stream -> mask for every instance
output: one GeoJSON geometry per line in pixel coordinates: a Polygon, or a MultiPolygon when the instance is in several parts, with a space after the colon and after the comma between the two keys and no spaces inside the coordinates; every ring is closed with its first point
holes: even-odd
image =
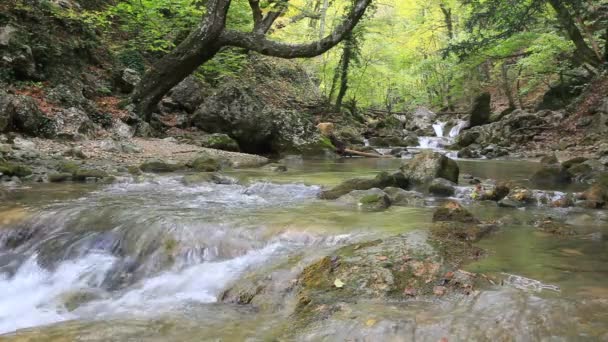
{"type": "MultiPolygon", "coordinates": [[[[608,339],[608,216],[607,212],[574,208],[562,209],[539,206],[518,210],[472,202],[465,197],[470,187],[462,175],[513,181],[526,185],[539,164],[526,161],[458,161],[462,174],[456,199],[463,201],[474,214],[484,220],[502,219],[510,222],[476,245],[487,250],[488,256],[466,266],[466,271],[498,276],[505,280],[465,298],[426,300],[356,302],[347,309],[300,331],[291,331],[289,305],[270,306],[277,310],[221,302],[222,293],[252,272],[269,272],[276,287],[286,286],[306,266],[344,245],[429,229],[433,210],[442,199],[427,197],[423,207],[392,207],[383,212],[361,212],[316,199],[320,190],[350,177],[371,176],[381,171],[398,169],[402,160],[349,158],[334,161],[288,159],[289,172],[275,173],[258,170],[239,170],[226,173],[239,181],[232,184],[182,185],[181,175],[146,175],[139,180],[125,179],[111,185],[39,185],[13,191],[0,206],[0,339],[4,341],[252,341],[281,340],[324,341],[437,341],[445,337],[452,341],[491,340],[595,341],[608,339]],[[554,236],[536,231],[531,222],[549,216],[563,219],[578,231],[575,237],[554,236]]],[[[577,190],[576,186],[565,189],[544,189],[548,191],[577,190]]]]}

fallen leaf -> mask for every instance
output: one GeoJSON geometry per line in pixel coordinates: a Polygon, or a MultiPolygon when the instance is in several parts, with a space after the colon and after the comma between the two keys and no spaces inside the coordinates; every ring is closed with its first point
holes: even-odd
{"type": "Polygon", "coordinates": [[[578,250],[574,249],[564,248],[565,249],[561,249],[561,252],[568,255],[572,255],[583,256],[584,254],[578,250]]]}
{"type": "Polygon", "coordinates": [[[368,320],[367,320],[365,324],[366,324],[367,327],[371,327],[376,324],[377,321],[374,319],[370,319],[368,320]]]}
{"type": "Polygon", "coordinates": [[[444,276],[445,279],[449,280],[453,279],[454,275],[454,272],[448,271],[450,272],[447,272],[444,276]]]}
{"type": "Polygon", "coordinates": [[[334,286],[337,288],[341,288],[345,285],[344,284],[340,279],[336,279],[334,282],[334,286]]]}
{"type": "Polygon", "coordinates": [[[376,256],[376,259],[380,261],[385,261],[389,258],[386,256],[376,256]]]}

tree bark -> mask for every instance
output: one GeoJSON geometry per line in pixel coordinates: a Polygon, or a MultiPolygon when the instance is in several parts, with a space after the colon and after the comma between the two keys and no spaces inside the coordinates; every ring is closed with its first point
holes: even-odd
{"type": "Polygon", "coordinates": [[[556,12],[559,21],[576,47],[576,52],[575,54],[578,61],[582,64],[587,63],[595,67],[596,67],[601,63],[595,54],[595,53],[588,45],[585,41],[583,35],[577,26],[573,17],[566,6],[563,4],[562,0],[548,0],[549,2],[556,12]]]}
{"type": "MultiPolygon", "coordinates": [[[[454,32],[452,16],[452,10],[445,5],[446,4],[441,3],[440,8],[444,16],[444,21],[446,25],[448,36],[448,43],[451,43],[454,37],[454,32]]],[[[454,107],[452,97],[452,85],[451,87],[452,80],[452,76],[450,72],[448,72],[446,91],[446,105],[449,111],[453,111],[454,107]]]]}
{"type": "Polygon", "coordinates": [[[352,57],[353,57],[353,52],[355,41],[352,34],[349,34],[344,42],[344,46],[342,58],[342,63],[340,67],[340,86],[336,100],[335,108],[338,113],[341,110],[344,98],[348,89],[348,74],[352,57]]]}
{"type": "Polygon", "coordinates": [[[225,27],[227,12],[232,0],[208,0],[206,7],[206,13],[200,25],[190,33],[188,37],[171,52],[165,56],[146,72],[131,98],[136,107],[136,112],[143,116],[146,121],[150,121],[151,115],[156,109],[158,103],[167,92],[189,75],[198,67],[215,56],[222,46],[218,43],[218,39],[225,27]]]}

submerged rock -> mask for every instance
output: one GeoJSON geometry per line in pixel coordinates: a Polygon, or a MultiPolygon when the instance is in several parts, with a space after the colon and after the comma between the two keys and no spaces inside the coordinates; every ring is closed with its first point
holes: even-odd
{"type": "Polygon", "coordinates": [[[528,189],[520,187],[512,188],[506,198],[503,199],[498,202],[499,206],[503,207],[512,208],[519,208],[524,207],[527,205],[534,204],[535,200],[533,192],[528,189]]]}
{"type": "Polygon", "coordinates": [[[226,185],[237,184],[238,180],[234,178],[224,175],[220,173],[213,173],[203,172],[201,173],[192,174],[184,176],[181,180],[182,184],[189,186],[194,186],[199,185],[205,183],[212,183],[226,185]]]}
{"type": "Polygon", "coordinates": [[[480,221],[476,218],[467,210],[461,205],[457,202],[453,201],[450,201],[434,211],[433,218],[433,222],[449,222],[472,223],[480,223],[480,221]]]}
{"type": "Polygon", "coordinates": [[[285,165],[276,163],[270,163],[272,164],[268,164],[262,167],[263,170],[273,172],[280,173],[289,171],[285,165]]]}
{"type": "Polygon", "coordinates": [[[440,178],[435,178],[429,185],[428,190],[431,194],[439,196],[447,196],[445,197],[451,196],[455,194],[455,188],[456,184],[446,179],[440,178]]]}
{"type": "Polygon", "coordinates": [[[456,183],[458,182],[459,170],[458,164],[453,160],[437,152],[426,151],[417,155],[401,167],[403,174],[414,183],[419,185],[428,183],[437,178],[443,178],[456,183]]]}
{"type": "Polygon", "coordinates": [[[216,159],[209,156],[201,156],[191,161],[191,167],[194,171],[203,172],[214,172],[218,171],[222,168],[220,162],[216,159]]]}
{"type": "Polygon", "coordinates": [[[383,191],[377,188],[366,190],[356,190],[349,193],[339,198],[338,201],[342,203],[355,206],[359,209],[365,211],[381,211],[386,209],[390,207],[391,203],[389,196],[383,191]]]}

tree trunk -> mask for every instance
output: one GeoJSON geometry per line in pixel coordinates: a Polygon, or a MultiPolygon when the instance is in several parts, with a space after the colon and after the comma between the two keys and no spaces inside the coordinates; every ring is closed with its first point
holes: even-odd
{"type": "Polygon", "coordinates": [[[226,16],[231,0],[209,0],[206,5],[206,14],[199,26],[191,32],[187,38],[176,48],[156,63],[152,68],[147,71],[132,96],[132,100],[136,107],[137,113],[143,114],[145,120],[150,121],[151,115],[156,109],[158,103],[166,93],[197,69],[201,65],[215,56],[222,46],[218,39],[225,27],[226,16]]]}
{"type": "Polygon", "coordinates": [[[501,68],[502,82],[503,88],[508,99],[509,107],[511,109],[515,109],[516,107],[515,99],[514,98],[511,87],[511,81],[509,80],[508,71],[508,67],[507,62],[503,62],[501,68]]]}
{"type": "Polygon", "coordinates": [[[341,110],[344,98],[348,89],[348,74],[351,60],[353,56],[353,51],[355,42],[351,33],[344,41],[344,46],[342,58],[342,63],[340,67],[340,86],[338,94],[336,99],[335,108],[338,113],[341,110]]]}
{"type": "MultiPolygon", "coordinates": [[[[452,10],[443,3],[439,5],[444,16],[444,22],[445,22],[448,35],[448,43],[451,43],[454,37],[454,29],[452,17],[452,10]]],[[[450,71],[448,71],[447,83],[446,92],[446,106],[450,112],[455,110],[452,97],[452,86],[451,84],[453,79],[452,75],[450,71]]]]}
{"type": "Polygon", "coordinates": [[[549,0],[549,2],[556,12],[559,21],[566,31],[569,37],[573,42],[576,48],[575,58],[582,64],[588,63],[596,68],[600,63],[594,51],[588,45],[585,41],[583,36],[571,14],[561,0],[549,0]]]}

